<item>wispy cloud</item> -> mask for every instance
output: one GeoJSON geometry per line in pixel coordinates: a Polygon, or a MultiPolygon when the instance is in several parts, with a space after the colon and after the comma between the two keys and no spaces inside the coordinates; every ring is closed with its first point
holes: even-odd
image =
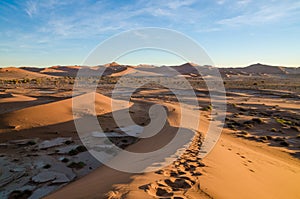
{"type": "Polygon", "coordinates": [[[246,0],[216,0],[206,3],[194,0],[165,0],[163,3],[158,0],[138,0],[128,4],[118,2],[113,8],[111,1],[107,0],[101,1],[81,1],[71,0],[67,1],[53,0],[44,1],[34,0],[27,0],[25,3],[25,12],[31,19],[33,32],[37,34],[53,35],[56,39],[63,38],[84,38],[101,34],[130,29],[137,27],[150,26],[157,26],[170,28],[174,28],[180,31],[189,28],[199,32],[204,32],[219,31],[226,26],[257,25],[277,21],[291,15],[298,10],[300,2],[290,0],[282,1],[272,0],[272,5],[265,0],[260,1],[246,0]]]}
{"type": "MultiPolygon", "coordinates": [[[[281,3],[275,3],[271,5],[266,5],[264,4],[257,7],[253,6],[248,10],[236,16],[229,18],[222,19],[217,22],[217,24],[225,25],[230,26],[253,25],[257,25],[264,24],[272,22],[276,22],[286,18],[292,16],[297,13],[300,13],[300,2],[295,1],[289,2],[281,1],[281,3]]],[[[245,1],[240,1],[240,4],[246,4],[250,3],[250,1],[244,0],[245,1]]]]}
{"type": "Polygon", "coordinates": [[[37,7],[37,2],[35,1],[30,1],[32,0],[26,2],[25,12],[29,15],[28,16],[32,17],[33,15],[37,13],[38,8],[37,7]]]}
{"type": "MultiPolygon", "coordinates": [[[[256,35],[262,34],[256,28],[264,29],[264,32],[271,32],[283,27],[287,29],[282,36],[291,35],[290,38],[296,40],[296,33],[291,33],[291,30],[299,31],[300,2],[295,0],[262,0],[258,1],[252,0],[204,0],[200,1],[196,0],[134,0],[129,3],[125,1],[109,0],[88,0],[84,1],[72,0],[65,1],[59,0],[40,0],[6,1],[0,1],[0,23],[1,27],[0,36],[0,43],[5,45],[8,49],[15,49],[10,52],[16,52],[37,49],[36,53],[52,51],[56,53],[59,49],[70,50],[69,56],[75,50],[89,49],[98,41],[124,30],[151,26],[169,28],[185,33],[192,37],[204,39],[213,43],[224,36],[224,41],[237,42],[227,38],[234,37],[234,31],[256,35]],[[245,26],[248,32],[245,32],[245,26]]],[[[2,44],[0,50],[5,50],[2,44]]]]}
{"type": "Polygon", "coordinates": [[[170,8],[174,10],[174,9],[178,9],[183,7],[186,6],[190,6],[196,2],[195,0],[173,0],[175,1],[171,1],[167,2],[167,6],[170,8]]]}
{"type": "Polygon", "coordinates": [[[31,0],[26,3],[26,13],[31,17],[35,16],[40,20],[44,20],[44,24],[39,24],[38,32],[52,34],[64,37],[83,37],[100,34],[114,30],[122,30],[131,29],[136,27],[147,26],[162,25],[165,23],[164,27],[168,26],[185,21],[185,23],[194,23],[202,15],[196,10],[189,7],[197,1],[193,0],[178,1],[166,0],[163,5],[159,0],[152,1],[140,0],[130,5],[127,4],[121,5],[116,9],[109,8],[109,1],[100,1],[93,3],[80,3],[80,1],[62,4],[57,0],[52,0],[47,3],[43,1],[35,1],[31,0]],[[64,9],[74,10],[71,14],[64,14],[64,9]]]}
{"type": "Polygon", "coordinates": [[[216,3],[220,5],[223,5],[224,4],[226,0],[217,0],[216,3]]]}
{"type": "Polygon", "coordinates": [[[252,2],[252,0],[238,0],[237,3],[237,4],[242,5],[246,5],[252,2]]]}

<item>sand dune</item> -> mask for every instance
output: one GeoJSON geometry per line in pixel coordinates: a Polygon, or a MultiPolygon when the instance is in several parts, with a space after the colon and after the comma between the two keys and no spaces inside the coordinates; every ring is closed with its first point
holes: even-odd
{"type": "MultiPolygon", "coordinates": [[[[0,69],[0,79],[19,79],[26,78],[49,77],[62,77],[66,76],[75,77],[80,69],[90,70],[91,74],[96,74],[97,71],[104,70],[103,75],[106,76],[121,76],[125,74],[136,76],[160,76],[162,75],[167,76],[186,75],[195,77],[200,75],[197,69],[205,69],[211,66],[199,66],[196,64],[190,63],[186,63],[181,65],[175,66],[164,66],[144,65],[132,66],[119,64],[115,62],[106,64],[97,66],[90,67],[84,66],[54,66],[46,68],[25,67],[17,68],[13,67],[5,68],[0,69]]],[[[272,75],[300,75],[300,68],[292,68],[281,66],[272,66],[258,63],[246,67],[234,68],[220,68],[220,73],[224,75],[261,75],[265,74],[272,75]]]]}
{"type": "MultiPolygon", "coordinates": [[[[195,156],[190,152],[186,158],[181,159],[185,166],[175,163],[155,173],[152,172],[141,175],[134,175],[117,171],[106,167],[102,167],[85,177],[71,184],[46,198],[59,198],[66,196],[73,198],[102,198],[106,195],[106,198],[166,198],[170,197],[193,198],[254,198],[296,198],[300,197],[297,187],[300,179],[300,165],[298,161],[281,152],[256,143],[231,137],[225,133],[213,151],[203,160],[206,167],[196,166],[197,170],[187,170],[189,164],[198,164],[201,160],[194,161],[195,156]]],[[[138,147],[142,150],[146,145],[141,143],[137,143],[131,147],[138,147]]],[[[168,136],[156,140],[157,143],[162,139],[169,139],[168,136]]]]}
{"type": "MultiPolygon", "coordinates": [[[[72,99],[63,100],[46,104],[39,105],[15,111],[1,115],[0,123],[2,127],[2,129],[9,128],[9,129],[13,128],[16,130],[21,130],[56,124],[74,120],[73,119],[72,108],[72,99]]],[[[95,95],[95,105],[97,114],[103,114],[112,111],[109,109],[111,101],[109,98],[97,93],[95,95]]],[[[75,97],[75,100],[83,101],[85,102],[90,100],[91,104],[94,97],[92,92],[87,94],[75,97]]],[[[82,110],[87,114],[93,113],[93,110],[82,110]]]]}
{"type": "Polygon", "coordinates": [[[74,77],[76,76],[78,71],[81,67],[82,66],[51,66],[53,67],[45,68],[39,73],[46,74],[60,77],[61,76],[69,76],[74,77]]]}
{"type": "MultiPolygon", "coordinates": [[[[46,75],[58,77],[65,77],[67,76],[72,77],[76,77],[77,74],[80,69],[83,69],[92,73],[90,74],[97,74],[97,71],[103,71],[104,69],[103,75],[106,76],[110,75],[115,76],[114,74],[118,74],[119,73],[121,74],[128,69],[132,68],[131,66],[123,65],[121,65],[115,62],[108,64],[90,67],[84,66],[76,66],[78,65],[72,66],[53,66],[45,68],[25,67],[19,68],[27,73],[28,73],[28,77],[31,74],[36,76],[46,75]]],[[[4,70],[3,69],[3,74],[9,72],[10,68],[6,68],[4,69],[9,69],[8,71],[4,70]]]]}
{"type": "Polygon", "coordinates": [[[295,199],[300,197],[300,193],[298,189],[298,183],[300,180],[300,165],[298,161],[287,154],[279,151],[274,148],[270,148],[262,144],[236,138],[232,138],[229,134],[224,133],[214,149],[204,160],[206,166],[203,170],[203,175],[201,178],[201,188],[214,198],[226,198],[230,199],[235,198],[268,198],[272,199],[279,198],[295,198],[295,199]]]}
{"type": "Polygon", "coordinates": [[[135,68],[130,66],[129,66],[126,68],[127,69],[120,72],[116,72],[110,75],[113,77],[116,76],[121,76],[129,74],[136,72],[135,68]]]}
{"type": "Polygon", "coordinates": [[[253,74],[257,75],[261,74],[276,75],[295,75],[300,74],[300,67],[296,68],[280,66],[273,66],[264,64],[256,63],[258,64],[253,64],[246,67],[232,68],[220,68],[220,72],[223,74],[241,74],[246,75],[253,74]]]}
{"type": "Polygon", "coordinates": [[[15,102],[20,102],[29,101],[36,100],[36,98],[31,97],[22,95],[14,94],[7,93],[3,92],[0,92],[0,103],[15,102]]]}
{"type": "Polygon", "coordinates": [[[6,80],[15,79],[21,79],[28,78],[32,79],[33,78],[49,78],[53,76],[51,76],[34,72],[29,71],[19,68],[11,67],[7,67],[9,68],[0,68],[0,79],[6,80]]]}
{"type": "MultiPolygon", "coordinates": [[[[163,105],[168,114],[167,122],[160,133],[150,138],[132,141],[126,150],[137,152],[146,152],[156,150],[167,144],[174,136],[177,129],[181,126],[185,135],[193,133],[194,136],[189,146],[185,146],[187,150],[179,159],[173,162],[168,158],[161,156],[157,164],[168,163],[165,167],[153,172],[138,174],[126,173],[102,166],[85,176],[72,182],[61,189],[51,194],[46,198],[127,198],[131,199],[140,198],[221,198],[300,198],[298,187],[300,180],[300,171],[299,154],[299,124],[297,119],[299,110],[299,97],[296,89],[299,84],[293,79],[285,80],[295,89],[295,93],[282,87],[267,89],[262,81],[256,79],[248,84],[258,83],[262,85],[259,89],[244,89],[236,88],[237,83],[233,80],[234,88],[226,93],[228,105],[226,125],[221,138],[212,152],[202,160],[197,154],[201,148],[201,139],[205,134],[212,119],[209,110],[204,108],[210,104],[207,90],[195,89],[199,104],[199,110],[204,107],[200,117],[201,126],[197,129],[191,129],[193,122],[193,116],[188,110],[180,111],[180,107],[174,96],[167,89],[155,88],[138,89],[131,97],[130,114],[135,123],[144,126],[151,122],[148,113],[149,108],[155,104],[163,105]],[[181,112],[189,115],[189,123],[184,126],[180,124],[181,112]],[[280,142],[275,141],[280,137],[280,142]]],[[[49,91],[56,91],[50,95],[46,93],[50,89],[37,86],[33,90],[28,82],[25,88],[19,88],[20,84],[0,91],[0,113],[1,153],[5,154],[7,150],[7,144],[12,140],[34,138],[45,139],[69,136],[79,141],[74,122],[79,121],[84,125],[89,126],[88,120],[84,120],[82,116],[97,116],[98,121],[106,132],[114,132],[119,127],[112,117],[111,98],[97,93],[90,93],[77,96],[74,99],[63,97],[62,93],[71,91],[64,86],[71,86],[65,83],[60,89],[53,88],[49,91]],[[74,117],[72,113],[72,106],[73,100],[79,102],[78,113],[74,117]],[[95,96],[96,111],[92,107],[83,107],[84,102],[93,104],[95,96]]],[[[167,67],[156,68],[153,72],[150,66],[130,67],[112,63],[105,66],[97,66],[90,69],[96,72],[104,67],[108,68],[106,75],[121,76],[127,73],[147,75],[157,75],[161,72],[168,72],[167,67]]],[[[20,79],[26,73],[33,77],[42,73],[62,73],[67,74],[78,71],[79,66],[62,67],[58,66],[40,70],[32,68],[28,71],[9,69],[3,73],[19,74],[20,79]]],[[[187,64],[177,68],[180,73],[192,74],[191,65],[187,64]]],[[[272,70],[269,74],[289,75],[283,66],[272,70]]],[[[241,72],[248,75],[257,69],[255,65],[241,72]]],[[[26,154],[37,153],[25,147],[21,155],[27,158],[26,154]]],[[[110,161],[117,163],[124,161],[123,157],[118,157],[110,161]]],[[[121,115],[125,111],[121,108],[113,112],[121,115]]],[[[137,166],[136,162],[128,162],[127,166],[137,166]]],[[[103,89],[107,95],[111,94],[107,90],[109,84],[103,89]]],[[[263,66],[261,72],[268,71],[268,67],[263,66]]],[[[150,160],[146,158],[138,163],[146,163],[150,160]]],[[[273,86],[275,82],[271,77],[270,81],[273,86]]],[[[227,87],[231,81],[226,80],[227,87]]],[[[91,126],[89,133],[94,132],[91,126]]],[[[159,114],[154,114],[157,119],[159,114]]],[[[197,81],[201,82],[200,77],[197,81]]]]}
{"type": "MultiPolygon", "coordinates": [[[[57,74],[61,73],[68,73],[66,71],[50,67],[51,68],[45,68],[38,72],[41,72],[39,73],[50,74],[54,74],[59,73],[57,74]]],[[[64,74],[66,75],[68,74],[64,74]]]]}
{"type": "MultiPolygon", "coordinates": [[[[141,175],[135,175],[115,170],[105,166],[103,166],[94,172],[86,176],[51,195],[47,198],[60,198],[64,196],[79,198],[102,198],[106,196],[113,198],[117,195],[121,196],[115,198],[154,198],[142,189],[141,186],[155,180],[159,176],[153,172],[141,175]],[[119,190],[110,192],[109,192],[117,186],[119,190]],[[132,196],[126,197],[127,193],[132,196]]],[[[178,106],[164,104],[169,111],[168,119],[171,123],[163,128],[161,132],[151,138],[143,139],[127,148],[128,151],[144,152],[153,151],[164,146],[171,140],[175,133],[180,121],[180,110],[178,106]]],[[[134,110],[147,109],[153,103],[146,103],[141,101],[140,103],[142,103],[139,108],[134,110]]],[[[117,162],[122,160],[122,156],[121,159],[112,160],[117,162]]],[[[167,161],[163,159],[160,161],[167,161]]],[[[140,102],[134,102],[138,104],[140,102]]]]}
{"type": "Polygon", "coordinates": [[[10,112],[16,110],[21,109],[27,106],[26,103],[27,102],[32,102],[36,100],[36,98],[22,95],[6,93],[4,92],[0,92],[0,114],[7,112],[10,112]],[[15,105],[18,104],[18,106],[15,105]]]}
{"type": "MultiPolygon", "coordinates": [[[[197,157],[197,152],[200,150],[198,145],[200,142],[196,136],[189,148],[188,153],[183,155],[179,160],[164,168],[156,172],[145,173],[140,175],[126,173],[114,170],[105,166],[98,169],[94,172],[68,185],[64,188],[52,194],[48,198],[60,198],[67,195],[71,198],[136,198],[173,198],[177,197],[186,198],[251,198],[255,197],[260,198],[299,198],[300,196],[297,187],[300,176],[300,165],[298,161],[287,154],[275,148],[259,143],[234,137],[225,129],[221,138],[212,152],[203,160],[197,157]],[[203,168],[202,161],[205,166],[203,168]]],[[[158,99],[154,102],[164,104],[169,109],[168,119],[170,126],[163,131],[163,136],[159,135],[148,140],[140,141],[135,144],[128,147],[129,151],[147,151],[153,147],[162,145],[172,137],[171,129],[179,125],[179,119],[180,117],[178,104],[161,103],[158,99]]],[[[199,131],[205,133],[210,122],[207,115],[202,115],[201,118],[199,131]]]]}

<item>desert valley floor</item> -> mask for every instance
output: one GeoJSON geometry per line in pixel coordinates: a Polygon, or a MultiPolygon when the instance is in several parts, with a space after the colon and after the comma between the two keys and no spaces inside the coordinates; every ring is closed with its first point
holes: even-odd
{"type": "MultiPolygon", "coordinates": [[[[44,68],[0,68],[0,198],[123,198],[239,198],[300,198],[300,85],[299,74],[283,68],[260,65],[259,70],[252,66],[236,70],[220,70],[226,90],[227,109],[225,123],[221,136],[213,150],[203,159],[198,157],[202,142],[212,118],[212,111],[214,107],[210,105],[209,93],[202,79],[191,71],[191,64],[181,65],[179,72],[185,76],[193,87],[199,106],[200,123],[193,138],[183,154],[175,161],[163,168],[153,172],[135,174],[118,171],[103,165],[92,156],[79,138],[73,120],[80,120],[80,116],[74,118],[72,112],[72,99],[75,76],[79,66],[44,68]]],[[[138,139],[128,135],[116,136],[121,130],[115,122],[110,104],[112,100],[111,95],[118,78],[128,72],[137,73],[145,70],[148,76],[160,72],[120,65],[114,63],[107,66],[105,76],[100,79],[99,85],[95,92],[83,93],[73,97],[84,102],[94,96],[96,117],[107,135],[111,135],[112,142],[119,147],[129,151],[144,152],[156,150],[168,143],[180,125],[181,107],[176,97],[169,89],[153,84],[145,85],[137,90],[131,95],[129,107],[130,114],[136,124],[136,128],[147,125],[150,121],[148,113],[150,107],[155,104],[163,105],[167,111],[167,122],[159,134],[146,139],[138,139]]],[[[102,137],[91,128],[86,138],[91,140],[102,137]]],[[[111,153],[110,149],[104,144],[97,147],[106,153],[111,153]]],[[[170,77],[170,82],[177,78],[170,77]]]]}

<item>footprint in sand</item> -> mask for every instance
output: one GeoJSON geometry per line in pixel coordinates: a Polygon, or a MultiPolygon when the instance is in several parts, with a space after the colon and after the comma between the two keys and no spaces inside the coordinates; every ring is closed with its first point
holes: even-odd
{"type": "Polygon", "coordinates": [[[181,192],[184,192],[192,187],[195,183],[195,181],[186,176],[182,176],[180,177],[172,177],[168,179],[162,180],[157,181],[153,183],[141,186],[139,188],[145,191],[150,195],[163,198],[172,196],[177,194],[181,192]]]}
{"type": "Polygon", "coordinates": [[[198,176],[202,175],[199,169],[205,166],[201,161],[201,158],[197,157],[201,145],[200,136],[198,136],[193,142],[188,150],[182,155],[180,159],[177,160],[168,168],[157,171],[154,173],[168,177],[167,179],[163,179],[144,185],[140,186],[139,189],[143,190],[152,196],[162,198],[183,199],[186,192],[193,187],[197,186],[196,188],[200,190],[200,185],[198,181],[198,176]]]}
{"type": "Polygon", "coordinates": [[[174,169],[167,169],[163,170],[159,170],[154,173],[159,174],[169,177],[175,177],[179,175],[186,174],[184,173],[180,174],[174,169]]]}
{"type": "MultiPolygon", "coordinates": [[[[243,155],[239,154],[241,153],[236,153],[239,157],[246,160],[246,161],[247,162],[243,162],[243,165],[247,167],[249,166],[248,163],[254,163],[250,160],[247,160],[247,158],[243,155]]],[[[256,172],[252,169],[249,169],[250,172],[256,172]]]]}

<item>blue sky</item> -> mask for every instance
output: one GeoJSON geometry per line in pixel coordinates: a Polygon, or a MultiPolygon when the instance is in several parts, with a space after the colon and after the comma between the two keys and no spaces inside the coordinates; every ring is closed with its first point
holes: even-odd
{"type": "MultiPolygon", "coordinates": [[[[122,31],[145,27],[160,27],[173,29],[183,33],[197,41],[207,52],[216,66],[244,66],[257,62],[276,65],[295,66],[300,67],[300,1],[296,0],[176,0],[155,0],[119,1],[107,0],[103,1],[89,0],[19,0],[12,1],[0,0],[0,67],[7,66],[41,66],[81,64],[89,53],[102,41],[122,31]]],[[[141,60],[141,53],[123,58],[119,61],[136,64],[140,60],[144,63],[150,63],[153,59],[156,64],[172,64],[181,63],[178,58],[171,59],[173,55],[160,55],[147,51],[141,60]]]]}

